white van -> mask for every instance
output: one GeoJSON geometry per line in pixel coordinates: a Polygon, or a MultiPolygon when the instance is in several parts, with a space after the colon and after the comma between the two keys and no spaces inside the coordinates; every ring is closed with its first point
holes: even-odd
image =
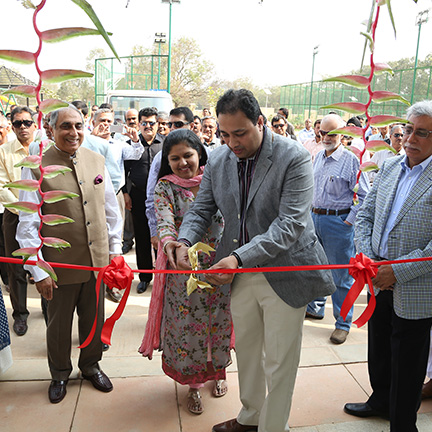
{"type": "Polygon", "coordinates": [[[108,91],[106,97],[105,102],[110,103],[113,107],[115,118],[120,118],[124,121],[124,116],[127,110],[133,108],[139,110],[146,107],[155,107],[159,111],[163,111],[169,113],[173,106],[172,96],[166,90],[149,90],[145,91],[137,90],[114,90],[112,91],[108,91]]]}

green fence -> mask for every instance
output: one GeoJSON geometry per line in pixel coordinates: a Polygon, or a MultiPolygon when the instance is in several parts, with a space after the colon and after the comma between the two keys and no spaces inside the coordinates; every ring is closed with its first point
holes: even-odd
{"type": "MultiPolygon", "coordinates": [[[[340,102],[357,102],[366,103],[369,99],[368,90],[361,90],[340,83],[319,81],[313,82],[312,89],[311,118],[323,117],[329,110],[322,110],[320,107],[340,102]]],[[[307,118],[309,111],[311,82],[298,84],[281,86],[280,105],[290,109],[290,116],[295,117],[307,118]]],[[[393,76],[387,73],[374,76],[372,83],[372,91],[382,90],[394,92],[399,94],[410,102],[411,98],[414,68],[395,70],[393,76]]],[[[431,98],[431,86],[432,66],[417,68],[413,102],[431,98]]],[[[408,105],[395,101],[389,101],[382,103],[372,103],[368,111],[372,115],[385,114],[389,115],[404,116],[408,105]]],[[[342,116],[347,117],[346,112],[339,112],[342,116]]]]}
{"type": "Polygon", "coordinates": [[[95,60],[95,103],[99,105],[104,101],[106,93],[111,90],[154,90],[156,89],[167,90],[167,69],[168,55],[141,55],[135,56],[120,57],[121,62],[114,58],[104,58],[95,60]]]}

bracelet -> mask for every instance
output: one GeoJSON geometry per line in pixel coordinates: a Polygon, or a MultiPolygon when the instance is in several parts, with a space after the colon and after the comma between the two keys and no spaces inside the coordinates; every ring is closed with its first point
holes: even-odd
{"type": "Polygon", "coordinates": [[[162,249],[164,254],[167,255],[166,251],[166,247],[168,244],[173,242],[172,239],[171,241],[167,241],[166,244],[165,242],[162,249]]]}
{"type": "Polygon", "coordinates": [[[232,256],[234,256],[237,260],[238,264],[238,268],[242,268],[243,264],[241,259],[239,255],[235,252],[233,252],[229,255],[232,256]]]}

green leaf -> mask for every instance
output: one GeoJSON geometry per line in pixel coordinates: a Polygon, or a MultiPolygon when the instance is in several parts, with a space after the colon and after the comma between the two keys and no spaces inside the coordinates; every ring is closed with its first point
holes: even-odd
{"type": "Polygon", "coordinates": [[[367,41],[369,41],[369,47],[372,53],[374,50],[374,42],[371,34],[370,33],[360,32],[360,34],[366,37],[367,41]]]}
{"type": "Polygon", "coordinates": [[[17,86],[4,91],[3,90],[2,94],[12,95],[10,94],[26,97],[35,97],[36,95],[36,87],[34,86],[27,85],[23,85],[21,86],[17,86]]]}
{"type": "Polygon", "coordinates": [[[337,109],[345,111],[356,115],[365,113],[366,111],[366,105],[361,103],[355,102],[344,102],[340,103],[337,103],[321,107],[320,109],[337,109]]]}
{"type": "Polygon", "coordinates": [[[43,193],[43,198],[46,203],[53,203],[61,201],[67,199],[71,199],[77,197],[79,197],[79,195],[71,192],[60,190],[54,190],[43,193]]]}
{"type": "Polygon", "coordinates": [[[362,163],[360,166],[360,170],[363,172],[367,172],[375,170],[378,170],[379,168],[376,164],[370,161],[369,161],[362,163]]]}
{"type": "Polygon", "coordinates": [[[387,91],[374,91],[372,95],[372,100],[375,102],[380,103],[392,100],[396,100],[401,102],[409,106],[410,104],[411,103],[400,95],[399,94],[387,91]]]}
{"type": "Polygon", "coordinates": [[[38,260],[36,264],[37,266],[43,270],[55,281],[57,281],[57,276],[54,271],[50,264],[43,260],[38,260]]]}
{"type": "Polygon", "coordinates": [[[40,103],[39,108],[44,114],[51,112],[63,107],[68,107],[69,105],[68,103],[57,99],[46,99],[40,103]]]}
{"type": "Polygon", "coordinates": [[[386,115],[378,115],[370,118],[370,120],[369,124],[372,126],[380,127],[392,124],[393,123],[412,123],[406,119],[398,117],[386,115]]]}
{"type": "Polygon", "coordinates": [[[28,259],[32,256],[36,256],[38,251],[38,248],[27,247],[29,248],[24,248],[18,249],[12,252],[12,256],[21,256],[23,259],[23,264],[25,264],[28,259]]]}
{"type": "Polygon", "coordinates": [[[336,134],[340,134],[350,136],[355,138],[359,138],[363,137],[363,129],[359,127],[351,126],[347,126],[342,128],[341,128],[331,131],[331,133],[336,134]]]}
{"type": "Polygon", "coordinates": [[[55,177],[60,174],[65,175],[66,172],[71,172],[72,170],[71,168],[61,165],[51,165],[44,167],[43,171],[44,173],[44,178],[50,179],[55,177]]]}
{"type": "Polygon", "coordinates": [[[395,37],[396,39],[396,28],[394,19],[391,6],[391,0],[386,0],[388,10],[390,18],[394,32],[395,37]]]}
{"type": "Polygon", "coordinates": [[[22,5],[23,6],[27,9],[36,9],[36,6],[29,0],[20,0],[22,5]]]}
{"type": "Polygon", "coordinates": [[[72,79],[81,78],[92,78],[94,74],[79,70],[55,69],[51,70],[46,70],[41,73],[41,79],[45,82],[52,83],[56,83],[61,82],[72,79]]]}
{"type": "Polygon", "coordinates": [[[371,140],[373,141],[368,141],[366,144],[366,149],[375,152],[382,150],[389,150],[393,152],[395,154],[397,154],[397,152],[392,146],[381,140],[371,140]]]}
{"type": "Polygon", "coordinates": [[[31,155],[22,159],[21,161],[14,165],[14,167],[18,168],[19,167],[24,167],[32,169],[38,168],[41,164],[41,160],[40,156],[36,155],[31,155]]]}
{"type": "Polygon", "coordinates": [[[341,75],[343,76],[338,76],[324,79],[323,82],[340,82],[354,87],[357,88],[363,89],[368,87],[370,83],[369,79],[367,77],[359,75],[341,75]]]}
{"type": "Polygon", "coordinates": [[[30,64],[34,63],[35,60],[34,53],[26,51],[14,50],[0,50],[0,59],[22,64],[30,64]]]}
{"type": "MultiPolygon", "coordinates": [[[[82,27],[72,27],[70,28],[62,28],[47,30],[42,32],[41,37],[44,42],[51,43],[59,42],[80,36],[95,35],[100,35],[99,31],[95,29],[86,28],[82,27]]],[[[106,33],[111,36],[112,36],[112,33],[106,33]]]]}
{"type": "Polygon", "coordinates": [[[54,237],[47,237],[43,238],[43,244],[46,246],[55,248],[61,251],[62,250],[68,247],[72,247],[70,243],[62,239],[54,237]]]}
{"type": "Polygon", "coordinates": [[[19,180],[17,181],[8,183],[3,186],[5,188],[13,188],[28,191],[34,191],[38,190],[39,186],[39,182],[36,180],[19,180]]]}
{"type": "Polygon", "coordinates": [[[61,224],[70,223],[74,222],[74,220],[68,217],[62,215],[54,214],[48,214],[42,216],[42,222],[47,225],[52,226],[61,224]]]}
{"type": "Polygon", "coordinates": [[[35,213],[37,212],[39,207],[37,204],[29,202],[24,202],[17,201],[17,202],[6,204],[4,204],[4,207],[14,209],[18,211],[22,211],[26,213],[35,213]]]}
{"type": "Polygon", "coordinates": [[[99,19],[93,9],[91,5],[85,0],[71,0],[76,4],[84,10],[99,31],[114,54],[116,58],[120,61],[120,59],[108,35],[99,19]]]}
{"type": "MultiPolygon", "coordinates": [[[[372,0],[372,4],[368,21],[366,27],[367,27],[367,31],[368,33],[370,32],[372,27],[373,19],[375,8],[376,0],[372,0]]],[[[369,41],[365,40],[362,56],[360,71],[363,69],[363,66],[366,53],[367,43],[369,41]]]]}

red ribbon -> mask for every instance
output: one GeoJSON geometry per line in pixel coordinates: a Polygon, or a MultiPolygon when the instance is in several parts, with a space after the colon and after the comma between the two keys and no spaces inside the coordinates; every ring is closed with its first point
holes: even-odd
{"type": "Polygon", "coordinates": [[[93,338],[95,333],[97,322],[97,315],[101,282],[104,281],[109,289],[117,288],[125,291],[119,304],[115,311],[104,323],[101,333],[101,341],[111,346],[111,337],[114,325],[123,313],[130,292],[133,275],[132,269],[128,266],[124,260],[123,256],[118,256],[113,259],[109,265],[102,268],[99,273],[96,284],[96,316],[90,333],[84,342],[77,348],[84,348],[89,345],[93,338]]]}
{"type": "Polygon", "coordinates": [[[341,308],[341,316],[345,319],[351,308],[354,304],[366,284],[368,284],[371,295],[370,300],[366,308],[358,319],[354,322],[358,327],[362,327],[371,317],[375,309],[376,301],[371,278],[374,278],[377,274],[378,270],[377,265],[374,261],[362,253],[361,253],[350,259],[350,264],[349,273],[355,280],[346,297],[341,308]]]}

